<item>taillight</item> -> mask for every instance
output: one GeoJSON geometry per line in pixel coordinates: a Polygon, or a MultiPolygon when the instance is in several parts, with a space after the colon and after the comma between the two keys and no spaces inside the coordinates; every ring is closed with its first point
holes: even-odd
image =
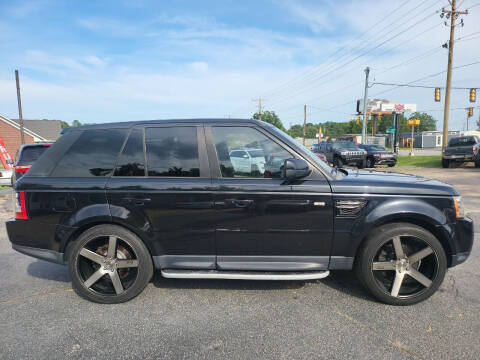
{"type": "Polygon", "coordinates": [[[16,172],[20,172],[25,173],[30,169],[31,165],[18,165],[15,168],[15,170],[16,172]]]}
{"type": "Polygon", "coordinates": [[[24,220],[28,219],[28,214],[27,216],[25,197],[25,192],[21,191],[22,192],[17,192],[15,193],[16,197],[15,206],[15,218],[18,219],[24,219],[24,220]]]}

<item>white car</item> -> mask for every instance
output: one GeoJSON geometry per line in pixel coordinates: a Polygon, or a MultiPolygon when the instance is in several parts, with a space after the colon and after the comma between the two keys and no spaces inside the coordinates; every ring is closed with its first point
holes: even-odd
{"type": "Polygon", "coordinates": [[[12,172],[12,170],[0,170],[0,186],[11,186],[12,172]]]}
{"type": "Polygon", "coordinates": [[[259,171],[260,174],[264,174],[265,170],[265,159],[264,154],[262,149],[240,149],[236,150],[232,150],[229,154],[232,165],[236,173],[250,173],[254,171],[259,171]]]}

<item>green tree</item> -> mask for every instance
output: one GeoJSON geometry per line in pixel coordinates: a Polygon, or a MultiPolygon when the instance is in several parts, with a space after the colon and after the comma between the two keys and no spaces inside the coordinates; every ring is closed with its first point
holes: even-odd
{"type": "Polygon", "coordinates": [[[261,120],[271,124],[278,128],[279,129],[285,132],[287,132],[278,116],[276,115],[274,111],[266,111],[261,114],[258,112],[253,115],[253,119],[261,120]]]}
{"type": "Polygon", "coordinates": [[[418,131],[435,131],[436,129],[436,124],[437,120],[436,120],[430,115],[426,113],[425,113],[416,112],[411,115],[409,119],[418,119],[420,120],[420,124],[418,128],[418,131]]]}
{"type": "Polygon", "coordinates": [[[78,127],[84,125],[78,120],[73,120],[71,125],[70,125],[66,122],[65,121],[61,121],[61,125],[62,129],[73,127],[78,127]]]}

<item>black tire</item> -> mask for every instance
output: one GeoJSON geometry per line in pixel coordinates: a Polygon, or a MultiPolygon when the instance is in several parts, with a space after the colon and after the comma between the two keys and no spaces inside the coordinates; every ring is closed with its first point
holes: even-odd
{"type": "Polygon", "coordinates": [[[366,160],[364,159],[363,161],[357,164],[357,167],[358,169],[362,169],[366,167],[366,160]]]}
{"type": "Polygon", "coordinates": [[[397,164],[395,163],[391,164],[388,164],[388,167],[393,167],[397,164]]]}
{"type": "Polygon", "coordinates": [[[377,299],[382,302],[393,305],[411,305],[425,300],[434,294],[443,281],[447,268],[447,261],[445,251],[439,241],[428,231],[418,226],[405,223],[394,223],[379,227],[367,238],[358,251],[355,261],[355,269],[358,277],[367,290],[377,299]],[[397,253],[394,243],[394,238],[399,240],[403,260],[389,260],[387,249],[392,248],[395,257],[397,253]],[[410,259],[415,260],[411,255],[432,251],[415,261],[410,264],[410,259]],[[397,275],[399,284],[397,292],[393,297],[397,275]],[[380,260],[380,255],[387,257],[380,260]],[[423,283],[415,279],[421,279],[423,283]],[[383,254],[385,250],[387,255],[383,254]]]}
{"type": "Polygon", "coordinates": [[[368,159],[367,157],[366,163],[366,167],[369,168],[374,168],[375,166],[375,162],[374,158],[370,157],[368,159]]]}
{"type": "Polygon", "coordinates": [[[474,163],[476,168],[480,168],[480,160],[476,160],[474,163]]]}
{"type": "Polygon", "coordinates": [[[442,159],[442,168],[449,168],[450,166],[450,161],[447,159],[442,159]]]}
{"type": "Polygon", "coordinates": [[[334,160],[334,165],[338,167],[338,168],[342,168],[344,164],[341,158],[339,157],[335,157],[334,160]]]}
{"type": "Polygon", "coordinates": [[[151,255],[145,245],[135,234],[124,228],[114,225],[99,225],[84,231],[69,248],[68,257],[68,266],[73,288],[77,294],[86,299],[94,302],[107,304],[120,303],[130,300],[140,294],[149,282],[153,274],[153,267],[151,255]],[[86,286],[87,281],[99,277],[90,286],[86,286]],[[112,250],[113,256],[109,257],[110,251],[110,241],[113,245],[112,250]],[[108,254],[100,254],[98,249],[102,249],[108,254]],[[90,257],[79,255],[81,251],[86,254],[90,257]]]}

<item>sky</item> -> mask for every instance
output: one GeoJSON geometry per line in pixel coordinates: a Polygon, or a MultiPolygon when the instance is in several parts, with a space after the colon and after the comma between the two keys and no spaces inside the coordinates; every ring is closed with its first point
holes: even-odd
{"type": "MultiPolygon", "coordinates": [[[[76,119],[84,123],[96,123],[145,119],[251,117],[259,104],[252,99],[264,98],[264,110],[275,111],[286,127],[303,122],[303,105],[307,105],[307,122],[348,121],[355,112],[356,99],[363,98],[366,65],[371,68],[370,83],[378,82],[445,87],[448,50],[441,47],[449,38],[449,28],[440,17],[441,8],[448,5],[448,0],[319,0],[313,1],[263,0],[178,0],[166,1],[128,0],[68,1],[46,0],[1,0],[0,5],[0,114],[13,118],[18,118],[14,70],[20,71],[23,112],[25,119],[58,119],[70,122],[76,119]]],[[[454,68],[452,86],[480,88],[480,63],[468,65],[480,61],[480,0],[458,0],[461,9],[469,9],[469,14],[458,18],[465,26],[455,26],[454,68]]],[[[417,103],[419,111],[425,111],[438,119],[437,128],[442,128],[444,89],[441,103],[434,102],[433,89],[385,86],[374,83],[369,89],[370,98],[383,98],[403,103],[417,103]]],[[[452,90],[450,129],[461,130],[465,125],[468,102],[468,90],[452,90]]],[[[480,109],[475,108],[470,128],[479,117],[480,109]]]]}

